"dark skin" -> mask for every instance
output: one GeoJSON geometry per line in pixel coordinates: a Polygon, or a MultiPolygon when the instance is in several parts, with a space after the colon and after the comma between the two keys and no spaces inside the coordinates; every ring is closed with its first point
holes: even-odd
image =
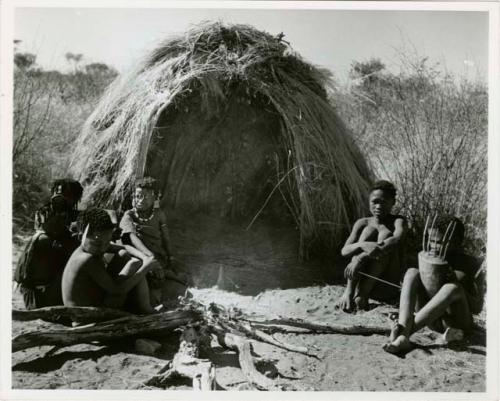
{"type": "MultiPolygon", "coordinates": [[[[153,190],[149,188],[141,188],[139,187],[135,189],[133,197],[133,202],[139,216],[143,218],[150,216],[154,209],[155,194],[153,190]]],[[[153,253],[135,233],[130,233],[130,241],[132,245],[126,245],[125,247],[128,252],[133,256],[143,260],[150,257],[154,257],[153,253]]],[[[169,279],[187,284],[186,278],[181,276],[172,270],[163,269],[160,263],[154,259],[156,266],[152,273],[159,279],[169,279]]],[[[170,248],[170,241],[166,221],[162,221],[161,227],[162,241],[169,263],[172,259],[170,248]]]]}
{"type": "Polygon", "coordinates": [[[336,306],[346,312],[353,312],[356,308],[363,309],[367,307],[369,294],[375,284],[374,280],[357,274],[362,271],[378,278],[387,268],[399,268],[398,248],[404,240],[407,228],[404,217],[393,215],[391,211],[396,200],[385,191],[378,189],[371,192],[369,200],[369,205],[372,216],[359,219],[355,224],[341,252],[344,257],[353,257],[343,273],[347,280],[346,289],[341,299],[337,302],[336,306]]]}
{"type": "Polygon", "coordinates": [[[112,229],[91,232],[85,231],[81,245],[73,254],[68,262],[63,278],[63,297],[65,305],[86,306],[99,306],[118,307],[122,306],[128,293],[132,291],[134,296],[134,302],[138,310],[142,313],[153,313],[154,311],[149,302],[149,293],[145,275],[154,267],[152,258],[145,260],[141,265],[137,259],[131,259],[123,268],[119,275],[118,280],[114,280],[105,269],[102,259],[103,254],[108,251],[113,231],[112,229]],[[103,290],[105,295],[101,305],[93,305],[96,301],[95,295],[97,288],[103,290]]]}
{"type": "MultiPolygon", "coordinates": [[[[413,333],[426,326],[439,331],[443,331],[449,327],[457,328],[466,331],[472,327],[472,316],[466,294],[462,285],[465,275],[463,271],[453,270],[453,277],[449,282],[444,284],[434,296],[429,298],[421,281],[418,269],[412,268],[406,272],[403,283],[400,300],[399,315],[398,323],[393,328],[388,343],[382,347],[386,352],[397,354],[411,349],[410,337],[413,333]]],[[[431,248],[429,254],[437,256],[442,246],[443,232],[433,229],[429,233],[431,248]]],[[[461,247],[460,242],[452,239],[448,249],[448,255],[458,251],[461,247]]]]}

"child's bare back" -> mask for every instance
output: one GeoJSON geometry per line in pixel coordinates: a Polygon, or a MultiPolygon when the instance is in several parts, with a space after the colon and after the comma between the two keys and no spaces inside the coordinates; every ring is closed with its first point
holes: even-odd
{"type": "Polygon", "coordinates": [[[85,252],[79,247],[72,255],[67,263],[64,272],[62,286],[62,292],[64,305],[71,306],[102,306],[105,298],[105,292],[103,288],[97,284],[91,274],[94,269],[106,269],[102,259],[85,252]]]}

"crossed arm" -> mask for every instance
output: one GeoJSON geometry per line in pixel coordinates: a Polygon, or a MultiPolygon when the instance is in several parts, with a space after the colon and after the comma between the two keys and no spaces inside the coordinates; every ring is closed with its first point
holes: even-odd
{"type": "Polygon", "coordinates": [[[108,293],[112,295],[119,295],[128,293],[133,288],[144,278],[145,274],[151,270],[154,267],[153,262],[153,258],[149,258],[144,260],[140,268],[134,274],[122,281],[116,282],[100,264],[92,263],[87,263],[87,271],[93,280],[108,293]]]}
{"type": "Polygon", "coordinates": [[[371,241],[358,241],[363,230],[368,224],[368,219],[360,219],[355,223],[351,232],[344,246],[341,251],[342,256],[347,257],[362,253],[366,253],[369,256],[374,257],[383,252],[399,244],[403,239],[406,233],[406,221],[401,217],[396,217],[394,224],[394,230],[393,235],[378,243],[371,241]]]}

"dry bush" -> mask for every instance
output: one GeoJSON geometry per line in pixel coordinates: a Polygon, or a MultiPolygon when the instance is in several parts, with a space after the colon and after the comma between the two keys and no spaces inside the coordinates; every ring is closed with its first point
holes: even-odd
{"type": "Polygon", "coordinates": [[[437,65],[431,66],[426,58],[415,61],[402,55],[400,73],[389,73],[379,60],[353,64],[351,75],[353,79],[352,85],[342,93],[338,106],[346,120],[357,135],[358,142],[370,161],[378,177],[392,180],[399,190],[398,201],[401,212],[408,217],[416,241],[421,232],[427,215],[435,213],[451,213],[463,219],[467,229],[467,247],[478,256],[486,244],[487,139],[487,91],[484,84],[457,77],[443,71],[437,65]]]}
{"type": "Polygon", "coordinates": [[[15,53],[14,85],[13,144],[13,209],[14,231],[28,231],[32,226],[32,217],[34,210],[46,200],[50,183],[53,179],[68,175],[69,158],[75,138],[85,120],[91,112],[97,98],[116,73],[109,69],[105,71],[102,67],[96,71],[92,69],[65,74],[57,71],[45,71],[35,66],[36,56],[28,53],[15,53]]]}

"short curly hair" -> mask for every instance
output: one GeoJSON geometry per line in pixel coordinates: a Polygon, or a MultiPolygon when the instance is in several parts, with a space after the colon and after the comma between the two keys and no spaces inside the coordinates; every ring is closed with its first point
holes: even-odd
{"type": "Polygon", "coordinates": [[[81,231],[84,231],[87,226],[89,227],[89,232],[101,231],[108,230],[116,228],[115,227],[108,212],[106,210],[97,208],[91,208],[82,212],[79,217],[78,222],[81,231]]]}
{"type": "Polygon", "coordinates": [[[82,197],[83,193],[83,188],[81,184],[76,180],[69,178],[64,178],[60,179],[56,179],[52,184],[50,191],[52,196],[57,195],[61,195],[74,201],[75,203],[80,201],[82,197]]]}
{"type": "Polygon", "coordinates": [[[380,190],[384,192],[390,196],[391,198],[395,199],[397,191],[394,185],[390,182],[386,180],[378,180],[372,185],[370,189],[370,193],[376,190],[380,190]]]}
{"type": "Polygon", "coordinates": [[[149,189],[153,190],[155,194],[158,193],[158,182],[155,178],[148,176],[135,180],[135,188],[138,188],[149,189]]]}

